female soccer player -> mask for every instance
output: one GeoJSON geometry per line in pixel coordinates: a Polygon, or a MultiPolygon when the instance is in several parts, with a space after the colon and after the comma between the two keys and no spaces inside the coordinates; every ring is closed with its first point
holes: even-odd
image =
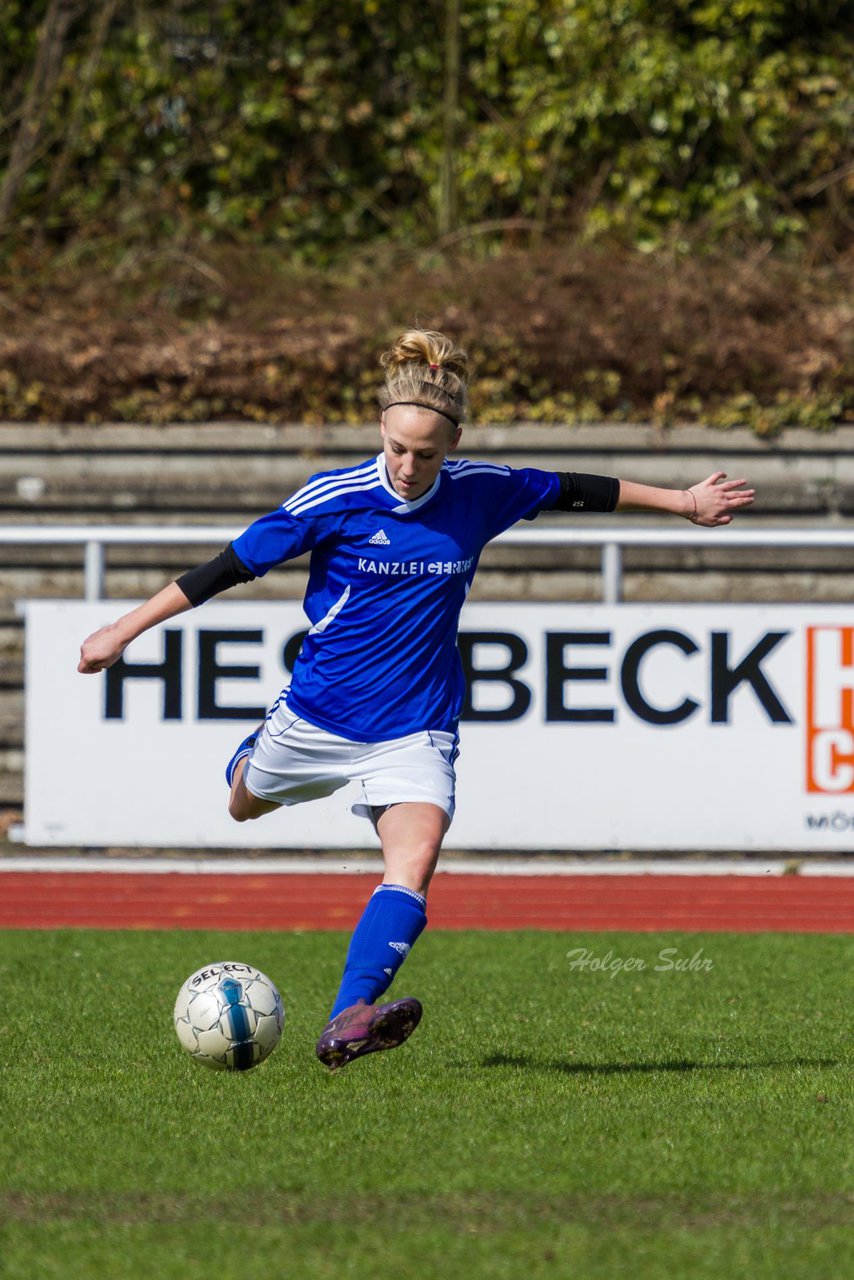
{"type": "Polygon", "coordinates": [[[256,521],[215,559],[183,575],[142,605],[89,637],[81,647],[80,673],[98,672],[110,666],[140,633],[309,549],[311,553],[305,610],[311,625],[288,687],[278,696],[263,725],[240,744],[226,769],[231,817],[240,822],[333,792],[355,779],[363,786],[355,811],[372,820],[381,841],[385,870],[351,939],[339,991],[316,1053],[333,1070],[364,1054],[401,1045],[421,1020],[421,1004],[412,997],[377,1005],[426,924],[426,895],[444,836],[453,818],[457,728],[463,702],[463,673],[456,643],[459,616],[485,544],[521,519],[532,519],[542,511],[607,512],[629,508],[672,513],[707,527],[728,524],[734,511],[753,502],[754,492],[719,472],[685,490],[666,489],[592,475],[548,472],[454,458],[467,408],[467,356],[439,332],[410,330],[381,359],[387,377],[380,394],[382,453],[355,467],[317,474],[278,509],[256,521]]]}

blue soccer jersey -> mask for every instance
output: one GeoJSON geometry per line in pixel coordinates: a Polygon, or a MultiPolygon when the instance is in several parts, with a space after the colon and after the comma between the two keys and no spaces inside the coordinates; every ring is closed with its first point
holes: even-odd
{"type": "Polygon", "coordinates": [[[554,473],[465,460],[446,460],[431,489],[415,501],[403,500],[392,487],[382,454],[354,468],[317,474],[279,509],[255,521],[233,544],[238,557],[256,577],[304,551],[312,552],[304,607],[311,626],[294,669],[287,701],[294,713],[342,737],[361,742],[389,739],[424,730],[456,731],[464,696],[464,678],[456,641],[459,617],[485,544],[521,519],[530,519],[557,503],[561,483],[554,473]]]}

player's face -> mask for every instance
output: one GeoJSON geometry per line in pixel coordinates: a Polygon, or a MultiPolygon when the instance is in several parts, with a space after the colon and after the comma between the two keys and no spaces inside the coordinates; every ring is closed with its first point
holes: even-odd
{"type": "Polygon", "coordinates": [[[388,475],[395,492],[408,500],[414,500],[423,495],[433,484],[447,455],[457,448],[462,429],[455,429],[447,419],[431,411],[408,405],[396,405],[382,413],[381,432],[388,475]]]}

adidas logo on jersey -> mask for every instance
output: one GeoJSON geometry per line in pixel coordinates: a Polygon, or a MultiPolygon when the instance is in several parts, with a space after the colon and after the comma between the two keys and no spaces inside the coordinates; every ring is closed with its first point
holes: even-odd
{"type": "Polygon", "coordinates": [[[386,546],[390,545],[390,540],[381,528],[377,533],[372,536],[369,540],[369,545],[377,545],[386,546]]]}
{"type": "Polygon", "coordinates": [[[403,942],[390,942],[387,944],[405,958],[411,949],[410,944],[403,942]]]}

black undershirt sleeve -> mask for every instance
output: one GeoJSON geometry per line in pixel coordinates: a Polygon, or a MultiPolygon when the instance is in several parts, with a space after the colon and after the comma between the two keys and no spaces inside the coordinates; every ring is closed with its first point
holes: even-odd
{"type": "Polygon", "coordinates": [[[252,581],[256,576],[243,563],[234,551],[233,544],[229,543],[227,547],[209,562],[188,571],[175,581],[194,607],[198,606],[221,592],[244,582],[252,581]]]}
{"type": "Polygon", "coordinates": [[[552,510],[569,511],[610,512],[616,508],[620,494],[620,482],[616,478],[580,473],[569,473],[557,472],[561,490],[552,510]]]}

